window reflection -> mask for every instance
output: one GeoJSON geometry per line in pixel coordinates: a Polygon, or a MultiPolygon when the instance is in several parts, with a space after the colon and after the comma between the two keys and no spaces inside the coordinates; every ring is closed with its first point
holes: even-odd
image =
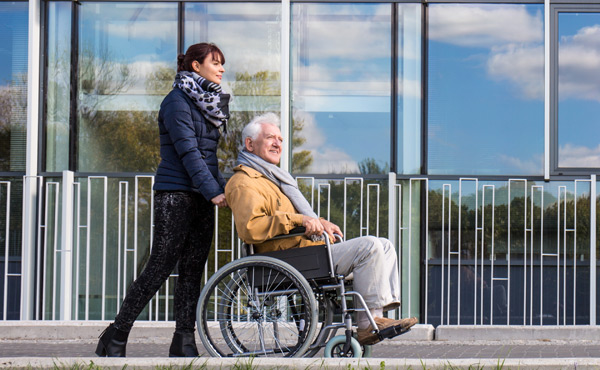
{"type": "Polygon", "coordinates": [[[319,4],[293,3],[292,8],[292,41],[291,49],[292,77],[292,110],[293,118],[292,147],[296,157],[292,159],[292,171],[302,173],[383,173],[389,171],[390,147],[390,135],[391,48],[386,46],[391,44],[391,4],[319,4]]]}
{"type": "Polygon", "coordinates": [[[48,57],[46,79],[47,77],[46,122],[46,170],[52,172],[62,171],[69,169],[69,138],[70,96],[71,32],[71,0],[62,2],[49,2],[48,7],[48,57]]]}
{"type": "Polygon", "coordinates": [[[579,167],[596,168],[600,167],[600,101],[600,75],[598,71],[600,67],[600,12],[594,13],[558,13],[558,35],[559,39],[558,60],[558,75],[559,79],[558,92],[558,167],[579,167]]]}
{"type": "Polygon", "coordinates": [[[544,83],[543,6],[539,4],[531,5],[459,4],[431,4],[429,9],[428,80],[428,173],[433,174],[484,174],[539,175],[543,173],[544,133],[544,83]]]}
{"type": "Polygon", "coordinates": [[[231,172],[236,160],[243,126],[256,115],[268,111],[279,112],[281,99],[280,64],[280,19],[281,5],[268,3],[187,3],[185,7],[184,25],[185,33],[184,43],[186,48],[190,45],[199,42],[215,42],[224,53],[226,60],[223,87],[234,95],[230,107],[231,116],[228,125],[227,134],[222,137],[219,144],[220,149],[218,153],[220,169],[224,172],[231,172]]]}
{"type": "Polygon", "coordinates": [[[28,2],[0,2],[0,171],[21,171],[25,170],[27,86],[28,6],[28,2]]]}
{"type": "Polygon", "coordinates": [[[398,155],[397,172],[404,174],[419,174],[421,170],[421,65],[421,4],[397,4],[398,27],[397,96],[398,133],[397,137],[398,155]]]}
{"type": "Polygon", "coordinates": [[[128,171],[153,172],[159,160],[158,130],[156,123],[156,116],[161,101],[170,90],[176,67],[177,41],[177,3],[86,3],[81,6],[80,25],[78,96],[78,169],[83,172],[104,171],[128,171]]]}

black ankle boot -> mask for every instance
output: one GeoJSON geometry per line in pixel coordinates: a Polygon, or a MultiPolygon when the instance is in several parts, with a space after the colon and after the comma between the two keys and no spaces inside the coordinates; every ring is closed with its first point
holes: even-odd
{"type": "Polygon", "coordinates": [[[99,337],[99,341],[95,353],[101,357],[126,357],[126,346],[129,333],[118,329],[111,323],[101,334],[99,337]]]}
{"type": "Polygon", "coordinates": [[[195,342],[195,336],[194,331],[190,332],[185,332],[175,331],[169,351],[169,357],[195,357],[200,356],[195,342]]]}

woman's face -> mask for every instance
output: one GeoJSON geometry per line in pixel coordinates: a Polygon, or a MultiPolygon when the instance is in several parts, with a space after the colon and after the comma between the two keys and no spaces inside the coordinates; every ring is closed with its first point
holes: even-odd
{"type": "Polygon", "coordinates": [[[221,84],[222,74],[226,71],[217,55],[211,54],[206,57],[202,63],[195,61],[192,64],[194,71],[209,81],[217,84],[221,84]],[[218,59],[213,59],[216,57],[218,59]]]}

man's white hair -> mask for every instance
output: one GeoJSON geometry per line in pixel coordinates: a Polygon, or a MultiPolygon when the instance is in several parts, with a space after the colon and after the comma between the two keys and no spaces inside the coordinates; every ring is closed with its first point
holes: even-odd
{"type": "Polygon", "coordinates": [[[268,112],[255,117],[243,128],[241,140],[242,140],[242,147],[245,147],[245,141],[249,136],[252,140],[256,140],[262,129],[262,124],[269,124],[280,128],[280,120],[279,115],[272,112],[268,112]]]}

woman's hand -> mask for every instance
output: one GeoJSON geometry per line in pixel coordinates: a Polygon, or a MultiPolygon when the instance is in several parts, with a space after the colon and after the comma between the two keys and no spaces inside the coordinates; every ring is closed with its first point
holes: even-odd
{"type": "Polygon", "coordinates": [[[224,194],[220,194],[211,199],[211,202],[221,208],[226,207],[228,207],[228,205],[224,194]]]}

